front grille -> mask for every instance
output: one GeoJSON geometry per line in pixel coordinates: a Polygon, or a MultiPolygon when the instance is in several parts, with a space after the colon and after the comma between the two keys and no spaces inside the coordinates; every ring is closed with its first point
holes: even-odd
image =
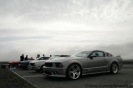
{"type": "Polygon", "coordinates": [[[34,63],[30,63],[31,66],[35,66],[35,64],[34,63]]]}
{"type": "Polygon", "coordinates": [[[62,64],[58,63],[55,63],[56,67],[63,67],[62,64]]]}
{"type": "Polygon", "coordinates": [[[45,63],[45,67],[52,67],[52,63],[45,63]]]}

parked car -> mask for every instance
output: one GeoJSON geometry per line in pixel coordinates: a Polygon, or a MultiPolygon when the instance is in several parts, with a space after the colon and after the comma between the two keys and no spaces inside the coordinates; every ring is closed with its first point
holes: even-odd
{"type": "Polygon", "coordinates": [[[11,68],[9,67],[14,67],[18,68],[18,66],[20,62],[21,61],[12,61],[8,63],[8,67],[11,68]]]}
{"type": "Polygon", "coordinates": [[[29,69],[29,62],[33,61],[35,59],[32,58],[28,58],[28,60],[22,61],[20,61],[19,66],[19,68],[26,69],[30,70],[29,69]]]}
{"type": "Polygon", "coordinates": [[[30,62],[29,66],[30,70],[35,70],[37,72],[42,72],[44,70],[42,68],[46,60],[47,60],[51,57],[42,57],[38,59],[30,62]]]}
{"type": "Polygon", "coordinates": [[[52,55],[54,56],[50,57],[50,60],[60,58],[70,57],[70,55],[52,55]]]}
{"type": "Polygon", "coordinates": [[[69,57],[62,59],[54,59],[46,61],[44,67],[43,65],[44,74],[45,76],[62,77],[66,77],[70,79],[77,79],[82,75],[92,74],[96,73],[109,72],[114,74],[118,73],[119,69],[120,71],[123,65],[122,58],[120,57],[116,57],[111,54],[110,53],[98,50],[94,50],[92,51],[83,51],[75,54],[70,57],[69,57]]]}
{"type": "Polygon", "coordinates": [[[59,58],[70,57],[70,55],[54,55],[51,57],[42,57],[37,60],[30,62],[30,68],[31,70],[35,70],[37,72],[43,72],[43,67],[46,61],[49,60],[55,59],[59,58]]]}

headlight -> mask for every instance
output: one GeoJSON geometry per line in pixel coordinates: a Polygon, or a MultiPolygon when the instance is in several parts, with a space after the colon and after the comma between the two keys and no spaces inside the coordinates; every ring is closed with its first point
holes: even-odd
{"type": "Polygon", "coordinates": [[[34,63],[30,63],[31,66],[36,66],[36,64],[34,63]]]}

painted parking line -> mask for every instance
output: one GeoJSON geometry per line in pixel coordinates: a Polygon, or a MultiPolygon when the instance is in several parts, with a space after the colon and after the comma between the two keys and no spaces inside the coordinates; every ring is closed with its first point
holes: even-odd
{"type": "Polygon", "coordinates": [[[10,69],[8,69],[19,77],[26,81],[37,88],[41,88],[39,87],[35,84],[33,84],[33,83],[29,81],[25,78],[21,76],[14,71],[10,69]]]}

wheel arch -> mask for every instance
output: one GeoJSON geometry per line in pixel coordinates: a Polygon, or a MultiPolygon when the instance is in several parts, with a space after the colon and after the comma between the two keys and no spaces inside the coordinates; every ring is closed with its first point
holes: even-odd
{"type": "Polygon", "coordinates": [[[77,80],[81,75],[82,77],[82,68],[81,64],[77,63],[78,62],[74,62],[72,63],[71,63],[67,66],[66,71],[66,77],[69,79],[73,79],[74,80],[71,76],[70,78],[69,72],[69,68],[72,66],[70,65],[77,64],[81,70],[80,69],[80,74],[77,79],[76,77],[77,80]]]}
{"type": "Polygon", "coordinates": [[[82,72],[83,68],[82,70],[82,64],[77,62],[73,62],[71,63],[67,66],[65,74],[66,72],[67,74],[67,71],[70,65],[71,66],[73,64],[78,64],[80,66],[81,70],[81,74],[82,76],[82,72]]]}
{"type": "Polygon", "coordinates": [[[119,64],[117,60],[112,60],[109,65],[109,69],[113,63],[116,63],[118,66],[119,68],[119,64]]]}
{"type": "Polygon", "coordinates": [[[110,73],[114,74],[118,73],[119,69],[119,66],[117,61],[113,61],[110,66],[109,69],[110,69],[110,73]],[[113,64],[114,64],[118,65],[115,67],[115,70],[112,70],[113,64]]]}

